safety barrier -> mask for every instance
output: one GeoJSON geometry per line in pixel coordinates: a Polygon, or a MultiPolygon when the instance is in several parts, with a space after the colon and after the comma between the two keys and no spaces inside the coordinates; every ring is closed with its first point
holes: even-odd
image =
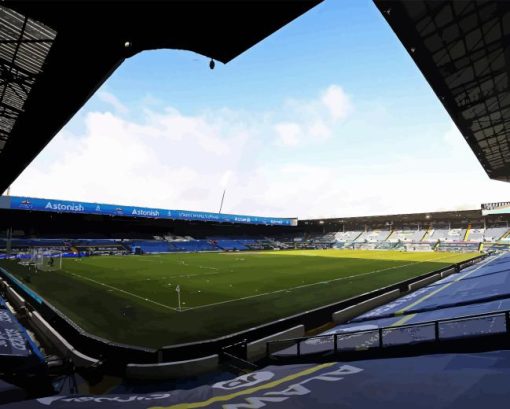
{"type": "Polygon", "coordinates": [[[379,350],[404,347],[411,345],[432,343],[436,345],[456,340],[477,337],[498,336],[505,335],[507,344],[510,333],[510,311],[501,311],[424,322],[393,327],[382,327],[357,331],[328,334],[271,341],[267,343],[267,358],[272,358],[280,360],[306,357],[304,356],[316,357],[320,355],[328,356],[332,353],[338,355],[343,353],[354,354],[364,353],[369,350],[379,350]],[[320,348],[305,348],[309,345],[320,345],[320,348]]]}
{"type": "Polygon", "coordinates": [[[453,268],[446,270],[440,273],[441,278],[445,278],[449,276],[454,273],[455,273],[455,269],[453,268]]]}
{"type": "Polygon", "coordinates": [[[262,358],[266,355],[266,348],[267,342],[280,339],[284,339],[290,337],[296,337],[303,336],[305,332],[305,328],[304,325],[298,325],[289,329],[277,333],[261,339],[251,342],[247,344],[247,361],[256,361],[262,358]]]}
{"type": "Polygon", "coordinates": [[[8,301],[13,305],[15,309],[19,309],[25,306],[25,300],[14,290],[9,286],[7,286],[6,293],[8,301]]]}
{"type": "Polygon", "coordinates": [[[409,291],[414,291],[421,288],[426,286],[431,283],[440,279],[441,278],[441,274],[435,274],[431,276],[409,284],[409,291]]]}
{"type": "Polygon", "coordinates": [[[86,367],[98,364],[98,360],[87,356],[78,351],[68,342],[43,319],[40,314],[35,311],[28,314],[28,320],[32,328],[40,338],[45,340],[55,347],[63,357],[70,359],[78,367],[86,367]]]}
{"type": "Polygon", "coordinates": [[[148,364],[128,364],[126,370],[126,376],[131,379],[157,380],[166,379],[174,379],[195,376],[213,371],[218,367],[219,359],[218,353],[210,356],[195,359],[180,361],[162,363],[148,364]]]}
{"type": "Polygon", "coordinates": [[[374,308],[382,305],[395,299],[399,297],[401,293],[399,289],[396,289],[391,291],[375,297],[369,299],[365,301],[333,313],[332,316],[332,321],[338,324],[343,323],[357,316],[374,308]]]}

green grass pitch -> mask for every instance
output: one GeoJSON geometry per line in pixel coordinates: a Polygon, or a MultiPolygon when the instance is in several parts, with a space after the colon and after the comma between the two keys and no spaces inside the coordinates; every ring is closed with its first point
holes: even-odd
{"type": "Polygon", "coordinates": [[[28,275],[26,267],[5,260],[0,265],[23,280],[33,289],[88,332],[121,343],[154,347],[213,338],[249,328],[280,318],[348,298],[471,258],[476,254],[428,253],[411,253],[391,251],[308,250],[296,251],[176,254],[137,256],[108,256],[77,259],[65,259],[62,271],[49,271],[28,275]],[[181,290],[182,311],[178,311],[177,284],[181,290]]]}

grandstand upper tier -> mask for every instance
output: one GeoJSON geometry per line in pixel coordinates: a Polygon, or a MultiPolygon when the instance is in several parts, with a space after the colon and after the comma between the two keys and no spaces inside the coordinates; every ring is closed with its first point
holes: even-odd
{"type": "Polygon", "coordinates": [[[6,235],[0,238],[0,252],[30,257],[33,249],[52,249],[68,256],[100,254],[141,254],[212,251],[233,251],[279,249],[312,249],[337,248],[418,251],[460,251],[467,252],[497,249],[510,249],[509,232],[510,213],[502,213],[497,206],[494,214],[479,210],[358,217],[299,221],[291,218],[274,218],[162,209],[33,198],[1,196],[0,201],[0,231],[7,231],[6,235]]]}

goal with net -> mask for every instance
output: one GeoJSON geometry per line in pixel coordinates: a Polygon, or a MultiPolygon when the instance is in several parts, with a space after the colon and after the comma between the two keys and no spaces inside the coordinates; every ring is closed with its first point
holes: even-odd
{"type": "Polygon", "coordinates": [[[21,263],[22,264],[34,268],[34,270],[46,271],[50,271],[61,270],[63,262],[62,257],[62,252],[54,250],[42,249],[32,249],[27,256],[21,263]]]}

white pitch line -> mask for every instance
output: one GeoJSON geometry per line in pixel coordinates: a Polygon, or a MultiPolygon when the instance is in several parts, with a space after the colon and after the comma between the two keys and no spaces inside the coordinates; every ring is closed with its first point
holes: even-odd
{"type": "MultiPolygon", "coordinates": [[[[202,305],[195,307],[183,307],[180,312],[204,308],[227,303],[264,296],[297,289],[309,287],[317,285],[327,284],[331,282],[339,281],[377,273],[394,269],[402,268],[410,265],[414,265],[426,262],[440,260],[447,258],[453,257],[453,255],[443,257],[430,259],[394,267],[389,267],[387,268],[345,277],[340,277],[335,279],[293,287],[278,290],[271,292],[263,293],[220,302],[202,305]]],[[[98,281],[75,273],[70,273],[70,274],[92,282],[99,285],[112,289],[150,303],[157,305],[170,310],[177,311],[178,309],[152,300],[107,284],[98,281]]],[[[195,274],[196,275],[205,275],[222,274],[219,272],[213,272],[215,273],[195,274]]],[[[182,277],[187,275],[181,275],[179,276],[168,277],[171,278],[182,277]]]]}
{"type": "Polygon", "coordinates": [[[152,300],[124,290],[118,288],[98,281],[91,279],[92,278],[82,276],[78,274],[72,273],[70,273],[71,275],[79,277],[85,280],[87,280],[99,285],[110,288],[117,291],[124,293],[133,297],[135,297],[144,301],[147,302],[175,311],[177,310],[177,308],[171,307],[152,300]]]}
{"type": "Polygon", "coordinates": [[[318,285],[328,284],[332,282],[340,281],[378,273],[389,270],[398,269],[409,266],[437,260],[442,260],[446,258],[450,258],[455,255],[449,255],[444,257],[429,259],[417,262],[414,262],[399,266],[385,268],[355,275],[344,277],[340,277],[335,279],[308,284],[273,291],[239,298],[230,300],[223,301],[216,303],[207,304],[194,307],[187,307],[181,311],[186,311],[199,309],[233,302],[274,294],[318,285]]]}
{"type": "Polygon", "coordinates": [[[173,276],[173,278],[186,278],[198,276],[205,276],[222,274],[222,272],[213,272],[209,273],[204,273],[188,274],[184,274],[176,276],[173,276]]]}
{"type": "Polygon", "coordinates": [[[173,278],[186,278],[198,276],[205,276],[222,274],[224,272],[218,271],[214,271],[216,272],[202,273],[195,273],[189,274],[181,273],[177,275],[168,276],[166,277],[170,279],[173,278]]]}

